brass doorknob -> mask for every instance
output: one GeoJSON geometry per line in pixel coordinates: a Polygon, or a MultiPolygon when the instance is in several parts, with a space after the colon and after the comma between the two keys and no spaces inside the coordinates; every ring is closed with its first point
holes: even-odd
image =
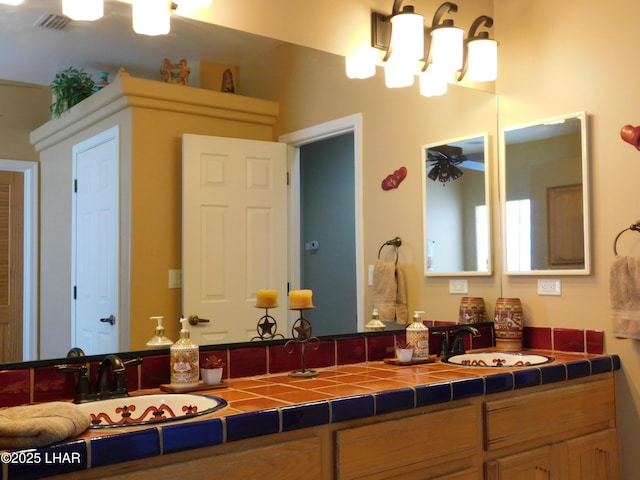
{"type": "Polygon", "coordinates": [[[211,320],[199,318],[197,315],[192,315],[188,317],[188,322],[190,325],[195,326],[199,324],[200,323],[209,323],[210,321],[211,320]]]}

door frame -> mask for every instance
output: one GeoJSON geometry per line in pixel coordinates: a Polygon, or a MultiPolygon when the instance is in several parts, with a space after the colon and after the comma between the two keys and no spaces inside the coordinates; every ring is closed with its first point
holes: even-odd
{"type": "Polygon", "coordinates": [[[0,170],[23,173],[24,185],[24,197],[23,270],[23,361],[38,360],[38,242],[38,220],[39,216],[38,201],[38,161],[28,161],[0,159],[0,170]]]}
{"type": "MultiPolygon", "coordinates": [[[[300,230],[301,218],[300,203],[300,147],[305,145],[348,133],[353,133],[354,139],[354,192],[355,228],[357,312],[356,327],[359,332],[364,330],[364,273],[363,212],[362,164],[362,112],[333,120],[280,136],[279,141],[287,144],[287,163],[289,175],[289,220],[288,224],[289,246],[289,267],[290,290],[300,289],[301,279],[301,270],[300,253],[301,249],[300,230]]],[[[289,328],[295,319],[290,316],[289,321],[289,328]]]]}

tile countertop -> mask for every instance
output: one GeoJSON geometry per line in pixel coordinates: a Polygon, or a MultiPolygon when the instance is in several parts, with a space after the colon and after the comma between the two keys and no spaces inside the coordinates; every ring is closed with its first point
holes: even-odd
{"type": "MultiPolygon", "coordinates": [[[[598,355],[541,350],[527,350],[527,352],[554,357],[554,362],[536,366],[491,368],[458,366],[439,362],[402,366],[376,362],[343,365],[318,369],[319,375],[313,378],[294,378],[285,373],[230,380],[226,388],[199,391],[194,394],[217,396],[227,401],[229,405],[220,411],[186,420],[165,422],[151,426],[97,429],[90,429],[74,439],[39,450],[45,459],[52,452],[67,453],[80,461],[50,465],[3,464],[2,479],[37,478],[213,445],[269,434],[366,417],[462,399],[568,380],[618,370],[621,362],[617,355],[598,355]]],[[[158,389],[135,392],[135,395],[163,393],[158,389]]]]}

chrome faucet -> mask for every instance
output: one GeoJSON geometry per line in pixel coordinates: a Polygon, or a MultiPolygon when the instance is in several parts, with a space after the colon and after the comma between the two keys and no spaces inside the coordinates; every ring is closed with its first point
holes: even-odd
{"type": "Polygon", "coordinates": [[[461,334],[468,333],[475,337],[481,336],[478,329],[469,325],[463,325],[456,328],[451,338],[450,343],[447,343],[446,334],[442,334],[441,357],[447,358],[451,356],[465,353],[465,348],[464,341],[461,334]]]}

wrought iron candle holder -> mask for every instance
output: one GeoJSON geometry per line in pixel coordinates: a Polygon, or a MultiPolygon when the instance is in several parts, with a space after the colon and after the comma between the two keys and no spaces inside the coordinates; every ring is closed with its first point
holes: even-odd
{"type": "Polygon", "coordinates": [[[306,351],[308,344],[316,351],[319,347],[319,339],[312,335],[312,327],[310,322],[303,316],[303,311],[310,308],[291,308],[300,312],[300,317],[294,323],[292,327],[292,339],[286,342],[284,346],[285,350],[288,354],[292,354],[295,349],[295,345],[300,345],[301,351],[301,368],[290,372],[288,376],[295,377],[299,377],[308,378],[317,376],[320,373],[316,370],[310,369],[306,369],[306,351]]]}
{"type": "MultiPolygon", "coordinates": [[[[265,315],[260,318],[257,324],[257,329],[258,335],[253,337],[251,340],[272,340],[278,338],[285,338],[282,334],[277,333],[277,323],[273,317],[269,313],[269,308],[265,306],[265,315]]],[[[257,306],[255,308],[261,308],[263,307],[257,306]]]]}

